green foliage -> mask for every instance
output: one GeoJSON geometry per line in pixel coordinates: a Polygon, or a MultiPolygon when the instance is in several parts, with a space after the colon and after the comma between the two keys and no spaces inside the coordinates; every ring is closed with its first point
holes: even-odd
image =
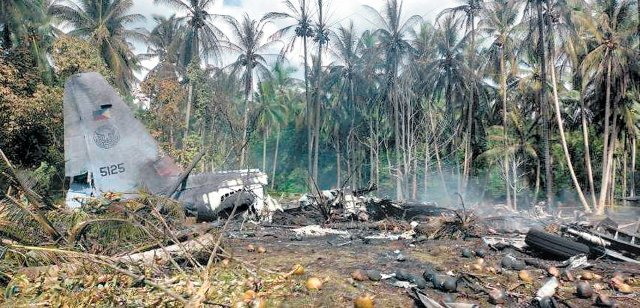
{"type": "Polygon", "coordinates": [[[131,42],[145,42],[146,34],[139,28],[131,29],[131,25],[145,20],[144,16],[140,14],[128,14],[133,6],[133,0],[105,0],[101,1],[89,0],[79,0],[74,3],[57,2],[50,6],[50,12],[64,23],[73,27],[69,35],[84,39],[98,49],[101,57],[113,74],[116,86],[125,93],[129,92],[133,87],[135,80],[133,72],[140,69],[139,61],[131,47],[131,42]]]}
{"type": "Polygon", "coordinates": [[[31,172],[31,175],[38,184],[38,190],[47,193],[43,195],[49,195],[51,189],[53,189],[55,177],[58,173],[56,168],[45,161],[42,161],[40,166],[31,172]]]}
{"type": "Polygon", "coordinates": [[[92,44],[89,41],[64,35],[57,39],[53,44],[52,55],[55,71],[62,83],[73,74],[87,72],[97,72],[104,76],[107,80],[113,82],[113,75],[100,55],[99,50],[92,44]]]}

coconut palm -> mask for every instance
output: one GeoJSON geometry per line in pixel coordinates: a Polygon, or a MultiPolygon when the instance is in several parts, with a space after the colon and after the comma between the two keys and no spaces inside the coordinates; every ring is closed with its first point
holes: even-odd
{"type": "Polygon", "coordinates": [[[3,1],[0,4],[0,32],[2,36],[0,43],[1,48],[9,49],[13,47],[14,43],[20,44],[21,47],[29,49],[35,63],[42,77],[47,81],[51,81],[53,77],[51,67],[47,58],[47,54],[52,44],[55,37],[61,33],[58,29],[53,26],[52,17],[48,12],[53,0],[17,0],[15,1],[3,1]]]}
{"type": "MultiPolygon", "coordinates": [[[[386,75],[382,88],[383,96],[387,103],[391,105],[395,138],[394,149],[399,152],[401,139],[400,132],[400,121],[399,112],[400,107],[397,100],[393,97],[396,93],[396,83],[400,67],[402,61],[411,51],[410,35],[412,28],[418,24],[422,19],[419,15],[414,15],[404,20],[402,13],[402,0],[387,0],[381,12],[369,6],[364,6],[371,17],[371,20],[377,28],[374,33],[378,39],[378,46],[384,54],[385,68],[386,75]]],[[[402,192],[402,176],[396,176],[396,193],[397,199],[401,200],[404,198],[402,192]]],[[[400,155],[396,155],[396,162],[398,169],[401,164],[400,155]]]]}
{"type": "Polygon", "coordinates": [[[540,86],[536,97],[542,117],[542,121],[540,125],[542,136],[542,148],[545,173],[545,185],[546,199],[548,204],[553,204],[553,183],[551,163],[550,144],[549,145],[550,133],[550,116],[547,92],[547,73],[548,69],[546,47],[547,30],[545,26],[544,16],[545,12],[545,0],[526,0],[524,14],[521,25],[528,30],[523,41],[530,42],[522,52],[528,57],[536,60],[530,62],[539,65],[535,79],[539,79],[539,83],[545,86],[540,86]]]}
{"type": "Polygon", "coordinates": [[[51,6],[50,11],[65,24],[74,28],[67,34],[89,39],[98,47],[105,62],[114,75],[116,84],[121,90],[128,92],[136,81],[134,72],[141,68],[137,57],[133,52],[132,41],[144,42],[146,38],[145,30],[141,28],[129,29],[130,25],[145,20],[141,14],[129,14],[133,4],[133,0],[105,0],[101,1],[91,0],[80,0],[76,2],[65,0],[51,6]]]}
{"type": "Polygon", "coordinates": [[[613,153],[616,146],[617,126],[616,119],[619,111],[616,104],[620,101],[621,95],[612,95],[612,93],[625,93],[629,74],[629,69],[636,50],[633,46],[636,32],[635,21],[630,18],[633,14],[633,1],[623,0],[619,1],[605,0],[598,0],[591,3],[585,11],[575,15],[577,23],[585,37],[594,47],[583,60],[581,66],[581,71],[583,78],[583,86],[600,87],[604,82],[605,92],[603,138],[602,177],[597,211],[602,214],[608,200],[607,196],[610,188],[611,169],[613,160],[613,153]]]}
{"type": "MultiPolygon", "coordinates": [[[[356,81],[362,80],[358,70],[361,62],[359,55],[361,55],[364,47],[363,43],[355,32],[353,23],[352,22],[345,26],[341,26],[331,34],[329,49],[330,55],[336,60],[330,64],[329,84],[335,84],[338,94],[340,106],[349,114],[348,129],[348,148],[351,149],[355,147],[355,131],[356,121],[360,122],[361,119],[359,110],[362,110],[357,106],[356,97],[357,90],[356,81]]],[[[346,158],[348,161],[348,172],[350,172],[351,166],[355,166],[355,161],[356,155],[350,155],[346,158]]],[[[351,182],[351,187],[355,187],[356,177],[347,174],[351,182]]],[[[341,141],[337,140],[333,143],[341,141]]]]}
{"type": "Polygon", "coordinates": [[[273,39],[280,39],[285,38],[285,45],[281,52],[282,56],[291,51],[299,40],[302,39],[303,49],[303,53],[306,113],[305,118],[307,125],[307,149],[308,147],[307,170],[309,175],[313,175],[313,127],[311,102],[311,98],[309,88],[309,81],[310,77],[309,73],[308,56],[308,40],[314,36],[313,21],[313,15],[310,8],[310,0],[297,0],[296,4],[291,0],[284,0],[283,2],[289,12],[270,12],[265,15],[263,19],[285,19],[291,22],[273,34],[273,39]]]}
{"type": "Polygon", "coordinates": [[[13,44],[13,37],[23,35],[26,31],[23,22],[29,17],[29,13],[34,7],[34,0],[17,0],[13,1],[0,1],[0,26],[2,26],[2,37],[1,46],[6,49],[11,48],[13,44]]]}
{"type": "MultiPolygon", "coordinates": [[[[219,61],[220,43],[225,37],[223,33],[214,21],[219,15],[213,14],[208,11],[216,0],[154,0],[154,4],[160,4],[168,6],[186,14],[176,19],[182,26],[182,37],[178,57],[179,67],[188,68],[192,64],[199,67],[201,59],[208,62],[212,57],[219,61]]],[[[194,85],[190,82],[188,88],[188,99],[186,109],[184,139],[188,137],[191,118],[191,110],[195,93],[194,85]]]]}
{"type": "Polygon", "coordinates": [[[264,77],[269,77],[271,73],[267,58],[271,57],[276,59],[277,55],[268,53],[279,41],[269,40],[264,31],[264,27],[269,21],[263,19],[259,21],[251,19],[246,13],[240,22],[231,16],[225,16],[225,20],[231,26],[231,40],[223,42],[222,47],[225,51],[237,56],[234,62],[229,65],[232,75],[240,75],[240,81],[243,85],[244,90],[245,104],[243,119],[243,133],[242,142],[243,146],[241,150],[240,161],[240,165],[244,167],[246,151],[248,117],[250,104],[253,100],[255,74],[264,77]]]}
{"type": "Polygon", "coordinates": [[[168,6],[186,14],[175,19],[184,26],[183,30],[183,38],[179,53],[181,65],[186,68],[194,59],[199,57],[207,62],[211,56],[215,57],[219,56],[220,41],[224,39],[224,35],[217,25],[214,21],[219,16],[208,11],[216,0],[154,0],[154,4],[160,4],[168,6]]]}
{"type": "MultiPolygon", "coordinates": [[[[468,51],[468,67],[475,71],[476,65],[475,61],[477,52],[476,47],[476,19],[480,14],[484,0],[464,0],[461,5],[443,10],[439,15],[437,19],[444,15],[451,15],[461,19],[464,22],[466,30],[470,35],[470,39],[468,51]]],[[[473,154],[471,149],[473,132],[473,120],[476,107],[478,103],[478,89],[475,83],[472,83],[470,89],[471,93],[470,97],[464,118],[466,119],[465,142],[465,147],[462,185],[461,189],[463,192],[466,188],[473,159],[473,154]]]]}
{"type": "MultiPolygon", "coordinates": [[[[517,66],[515,63],[516,49],[518,45],[516,40],[517,36],[517,25],[519,13],[519,2],[512,0],[496,0],[486,5],[482,12],[483,17],[480,23],[480,29],[488,38],[491,44],[487,51],[487,56],[489,65],[488,72],[497,72],[496,76],[498,80],[499,96],[499,100],[502,105],[502,121],[504,137],[503,136],[504,148],[508,147],[508,139],[506,135],[508,130],[508,102],[507,104],[508,92],[507,83],[509,76],[513,76],[517,66]]],[[[509,182],[509,158],[506,152],[503,160],[506,182],[507,200],[507,204],[511,206],[509,182]]]]}
{"type": "MultiPolygon", "coordinates": [[[[429,89],[433,100],[444,100],[447,120],[456,124],[455,131],[449,132],[455,136],[465,136],[464,140],[460,140],[461,145],[460,149],[464,152],[466,166],[470,161],[470,140],[472,136],[468,128],[470,111],[472,107],[470,103],[477,94],[475,90],[480,84],[475,76],[474,70],[468,66],[469,62],[467,61],[469,37],[459,32],[461,21],[452,15],[447,15],[439,19],[437,27],[431,42],[433,49],[431,59],[427,60],[427,65],[423,67],[426,78],[422,80],[429,89]],[[461,112],[453,112],[457,109],[461,112]]],[[[469,170],[464,170],[459,182],[458,190],[463,192],[466,176],[464,172],[469,170]]]]}
{"type": "Polygon", "coordinates": [[[434,55],[430,62],[425,66],[428,76],[425,82],[432,85],[432,92],[436,100],[445,99],[446,107],[446,114],[453,118],[453,110],[458,108],[463,109],[465,105],[458,105],[471,98],[469,87],[473,81],[473,73],[467,65],[465,54],[467,46],[467,40],[459,33],[460,22],[451,16],[448,16],[440,20],[433,37],[434,55]]]}
{"type": "Polygon", "coordinates": [[[148,42],[147,53],[138,55],[140,58],[149,59],[156,58],[158,63],[149,74],[154,75],[157,73],[163,76],[175,76],[177,69],[184,75],[186,70],[184,67],[176,67],[179,65],[177,57],[179,52],[179,48],[182,43],[182,28],[175,14],[168,18],[163,16],[152,16],[156,24],[149,35],[148,42]]]}
{"type": "Polygon", "coordinates": [[[279,95],[277,81],[274,79],[273,79],[258,83],[258,92],[256,95],[256,100],[258,104],[257,108],[258,118],[258,126],[262,128],[263,137],[262,170],[266,170],[267,150],[267,140],[272,130],[275,130],[277,136],[276,149],[279,145],[279,134],[280,127],[284,124],[287,111],[287,107],[282,100],[284,97],[279,95]]]}

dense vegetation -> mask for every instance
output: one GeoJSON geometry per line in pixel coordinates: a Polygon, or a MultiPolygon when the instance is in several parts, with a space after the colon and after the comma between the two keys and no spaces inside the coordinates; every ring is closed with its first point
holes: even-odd
{"type": "Polygon", "coordinates": [[[186,164],[202,146],[210,150],[199,168],[204,171],[235,167],[260,167],[270,175],[274,191],[305,191],[311,182],[321,187],[378,185],[380,192],[401,199],[447,200],[458,190],[469,198],[494,199],[516,208],[546,200],[551,203],[568,201],[599,212],[622,196],[634,196],[640,94],[639,81],[640,8],[637,1],[591,0],[467,0],[440,13],[433,22],[407,13],[399,0],[387,0],[383,8],[364,7],[371,27],[361,32],[348,22],[338,25],[327,19],[325,0],[285,0],[287,11],[237,19],[210,11],[214,0],[154,0],[156,4],[182,12],[176,16],[154,17],[155,27],[149,31],[131,26],[143,17],[131,11],[133,0],[17,0],[0,2],[0,146],[15,163],[28,170],[44,184],[39,188],[53,193],[62,189],[62,88],[66,77],[80,71],[97,70],[106,75],[130,102],[149,103],[136,111],[166,151],[186,164]],[[296,68],[282,56],[295,49],[302,49],[303,81],[293,78],[296,68]],[[158,63],[139,84],[133,73],[140,69],[140,59],[157,58],[158,63]],[[147,53],[135,55],[131,44],[139,40],[148,46],[147,53]],[[285,26],[275,33],[267,33],[265,25],[271,22],[285,26]],[[131,94],[138,85],[144,97],[131,94]]]}

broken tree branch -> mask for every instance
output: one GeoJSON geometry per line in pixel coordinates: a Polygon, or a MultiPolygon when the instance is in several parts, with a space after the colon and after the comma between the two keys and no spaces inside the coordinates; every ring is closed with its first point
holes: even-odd
{"type": "Polygon", "coordinates": [[[60,234],[46,217],[37,209],[30,209],[28,205],[24,203],[10,195],[9,191],[5,196],[6,200],[7,199],[27,213],[37,222],[41,225],[45,232],[55,241],[61,240],[65,241],[64,237],[60,234]]]}

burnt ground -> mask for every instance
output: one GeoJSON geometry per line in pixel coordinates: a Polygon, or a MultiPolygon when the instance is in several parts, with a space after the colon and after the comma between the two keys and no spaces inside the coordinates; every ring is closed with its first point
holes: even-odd
{"type": "MultiPolygon", "coordinates": [[[[302,276],[292,276],[287,286],[280,286],[282,292],[273,292],[263,285],[263,294],[268,306],[309,307],[352,307],[355,298],[364,294],[374,294],[377,307],[411,307],[416,306],[410,290],[395,286],[396,278],[390,278],[378,282],[368,281],[354,281],[350,274],[358,269],[365,270],[374,269],[389,275],[402,269],[414,275],[420,275],[430,266],[443,273],[465,278],[471,285],[459,280],[457,292],[445,292],[434,289],[431,283],[422,291],[439,303],[450,302],[474,303],[483,306],[491,306],[488,295],[481,290],[496,288],[507,291],[510,295],[504,306],[536,307],[533,301],[536,292],[550,276],[545,268],[562,262],[542,258],[533,252],[520,252],[511,248],[500,251],[489,249],[480,238],[469,238],[465,240],[424,240],[417,242],[413,239],[383,239],[363,240],[362,236],[379,234],[384,231],[374,230],[350,229],[351,236],[339,236],[335,235],[297,238],[290,227],[246,225],[243,231],[230,232],[227,248],[234,256],[258,268],[269,271],[283,273],[289,271],[294,264],[300,264],[306,269],[302,276]],[[526,270],[530,272],[533,281],[527,282],[520,279],[518,270],[501,270],[501,260],[508,254],[534,265],[527,265],[526,270]],[[487,251],[481,268],[472,264],[478,263],[478,257],[465,258],[460,254],[464,248],[487,251]],[[318,277],[326,281],[320,291],[308,291],[303,285],[308,277],[318,277]],[[248,245],[265,248],[267,252],[261,253],[248,251],[248,245]],[[407,258],[403,261],[397,261],[398,252],[407,258]]],[[[579,270],[569,271],[575,280],[570,282],[567,276],[562,279],[555,298],[560,307],[587,307],[594,304],[597,292],[608,296],[620,307],[639,307],[640,303],[638,297],[640,268],[626,264],[601,260],[592,262],[595,266],[587,271],[597,275],[590,283],[594,290],[593,298],[581,299],[576,296],[576,284],[587,270],[579,270]],[[633,287],[633,294],[622,294],[612,289],[607,282],[618,269],[633,287]]],[[[387,236],[402,232],[396,228],[395,232],[386,232],[387,236]]]]}
{"type": "MultiPolygon", "coordinates": [[[[560,266],[563,260],[553,260],[534,251],[520,251],[512,247],[493,249],[487,246],[481,237],[487,235],[509,237],[524,236],[523,225],[542,227],[553,233],[559,227],[550,218],[536,219],[522,215],[482,218],[425,207],[428,211],[394,213],[393,218],[373,219],[369,222],[350,222],[334,223],[324,226],[343,233],[339,235],[297,234],[294,230],[299,227],[313,225],[323,220],[315,211],[288,211],[273,220],[272,224],[245,222],[238,215],[222,235],[222,250],[213,264],[212,271],[205,276],[201,270],[186,259],[176,257],[175,263],[155,258],[153,264],[126,267],[135,275],[127,274],[96,266],[95,260],[79,258],[53,261],[74,266],[56,268],[44,266],[44,271],[17,271],[4,289],[5,296],[0,298],[0,307],[46,306],[65,307],[158,306],[171,307],[194,306],[229,307],[353,307],[355,297],[373,294],[376,307],[421,307],[413,298],[414,290],[401,285],[394,275],[421,277],[428,268],[458,283],[455,291],[445,292],[428,283],[422,292],[439,303],[464,303],[491,307],[489,292],[504,291],[507,295],[502,307],[539,307],[534,300],[537,291],[550,277],[548,266],[560,266]],[[355,280],[351,275],[358,270],[377,270],[387,277],[381,281],[355,280]],[[509,254],[522,262],[527,275],[523,278],[520,270],[502,269],[502,261],[509,254]],[[314,276],[324,282],[320,290],[309,290],[305,282],[314,276]],[[304,273],[297,275],[291,270],[298,263],[304,268],[304,273]],[[196,306],[190,303],[202,292],[203,296],[196,306]],[[166,289],[144,284],[145,280],[154,282],[166,289]],[[486,252],[483,258],[471,254],[482,250],[486,252]],[[169,296],[168,289],[179,296],[169,296]],[[468,257],[461,256],[466,248],[468,257]]],[[[594,307],[597,297],[604,296],[613,299],[618,307],[640,307],[640,266],[600,259],[590,261],[591,268],[571,270],[559,276],[560,285],[554,297],[558,307],[594,307]],[[588,281],[594,293],[590,298],[577,298],[575,285],[582,280],[588,281]],[[628,288],[624,294],[618,285],[624,282],[628,288]]],[[[44,258],[60,251],[39,246],[40,255],[30,250],[24,256],[44,258]]],[[[212,249],[192,254],[202,266],[206,264],[212,249]]],[[[214,223],[215,228],[207,234],[218,237],[222,222],[214,223]]]]}

